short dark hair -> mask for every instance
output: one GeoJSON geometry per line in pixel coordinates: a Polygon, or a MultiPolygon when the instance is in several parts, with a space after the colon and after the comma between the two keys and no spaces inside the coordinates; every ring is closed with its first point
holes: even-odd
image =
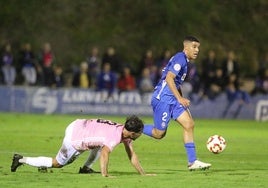
{"type": "Polygon", "coordinates": [[[192,36],[186,36],[183,41],[183,42],[188,41],[192,42],[196,42],[200,43],[200,42],[196,37],[192,36]]]}
{"type": "Polygon", "coordinates": [[[141,119],[136,116],[137,115],[133,115],[131,116],[126,119],[125,126],[126,130],[132,132],[138,133],[142,131],[143,131],[144,125],[141,119]]]}

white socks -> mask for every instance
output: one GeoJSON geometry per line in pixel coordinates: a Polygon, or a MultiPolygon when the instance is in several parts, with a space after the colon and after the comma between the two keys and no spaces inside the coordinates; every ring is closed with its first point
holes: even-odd
{"type": "Polygon", "coordinates": [[[100,156],[101,148],[97,147],[99,148],[95,148],[91,150],[88,158],[84,165],[84,166],[88,166],[86,167],[91,168],[96,161],[99,157],[100,156]]]}
{"type": "Polygon", "coordinates": [[[52,167],[52,158],[50,157],[24,157],[18,161],[21,163],[28,164],[28,165],[36,167],[48,167],[48,168],[52,167]]]}
{"type": "MultiPolygon", "coordinates": [[[[41,157],[24,157],[21,159],[19,159],[19,162],[25,164],[36,167],[44,167],[51,168],[52,166],[52,160],[54,160],[50,157],[45,157],[39,156],[41,157]]],[[[91,168],[92,166],[96,161],[99,157],[100,156],[101,148],[97,147],[99,148],[96,148],[92,149],[87,160],[84,165],[84,166],[91,168]]]]}

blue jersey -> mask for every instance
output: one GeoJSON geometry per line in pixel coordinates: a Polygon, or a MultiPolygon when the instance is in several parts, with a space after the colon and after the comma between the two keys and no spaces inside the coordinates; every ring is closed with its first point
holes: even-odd
{"type": "Polygon", "coordinates": [[[177,101],[177,100],[167,84],[165,80],[166,78],[167,73],[170,71],[176,75],[175,80],[174,79],[176,87],[179,89],[187,74],[187,68],[188,60],[184,52],[180,52],[171,57],[171,58],[165,68],[163,69],[162,76],[159,82],[155,88],[153,96],[159,100],[161,99],[161,100],[171,104],[177,101]]]}

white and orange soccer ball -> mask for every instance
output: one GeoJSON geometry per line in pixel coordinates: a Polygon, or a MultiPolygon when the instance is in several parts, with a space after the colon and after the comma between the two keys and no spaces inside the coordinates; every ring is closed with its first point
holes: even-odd
{"type": "Polygon", "coordinates": [[[226,147],[226,142],[224,138],[222,136],[218,135],[212,135],[214,136],[210,136],[207,142],[207,149],[211,152],[215,154],[218,154],[224,151],[226,147]]]}

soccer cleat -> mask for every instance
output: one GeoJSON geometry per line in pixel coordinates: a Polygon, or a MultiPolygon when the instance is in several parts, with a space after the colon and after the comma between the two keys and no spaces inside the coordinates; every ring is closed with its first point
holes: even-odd
{"type": "Polygon", "coordinates": [[[19,160],[20,159],[24,158],[23,157],[23,156],[18,154],[14,154],[13,157],[13,159],[11,167],[11,172],[16,172],[16,169],[24,163],[20,163],[19,160]]]}
{"type": "Polygon", "coordinates": [[[43,173],[47,173],[48,172],[48,168],[43,166],[42,167],[38,167],[38,172],[43,173]]]}
{"type": "Polygon", "coordinates": [[[79,174],[85,174],[96,173],[100,173],[98,172],[97,172],[90,168],[86,166],[82,166],[84,167],[80,167],[79,172],[79,174]]]}
{"type": "Polygon", "coordinates": [[[211,166],[211,164],[202,162],[198,160],[195,160],[192,164],[188,165],[188,169],[191,171],[196,170],[205,170],[210,168],[211,166]]]}

